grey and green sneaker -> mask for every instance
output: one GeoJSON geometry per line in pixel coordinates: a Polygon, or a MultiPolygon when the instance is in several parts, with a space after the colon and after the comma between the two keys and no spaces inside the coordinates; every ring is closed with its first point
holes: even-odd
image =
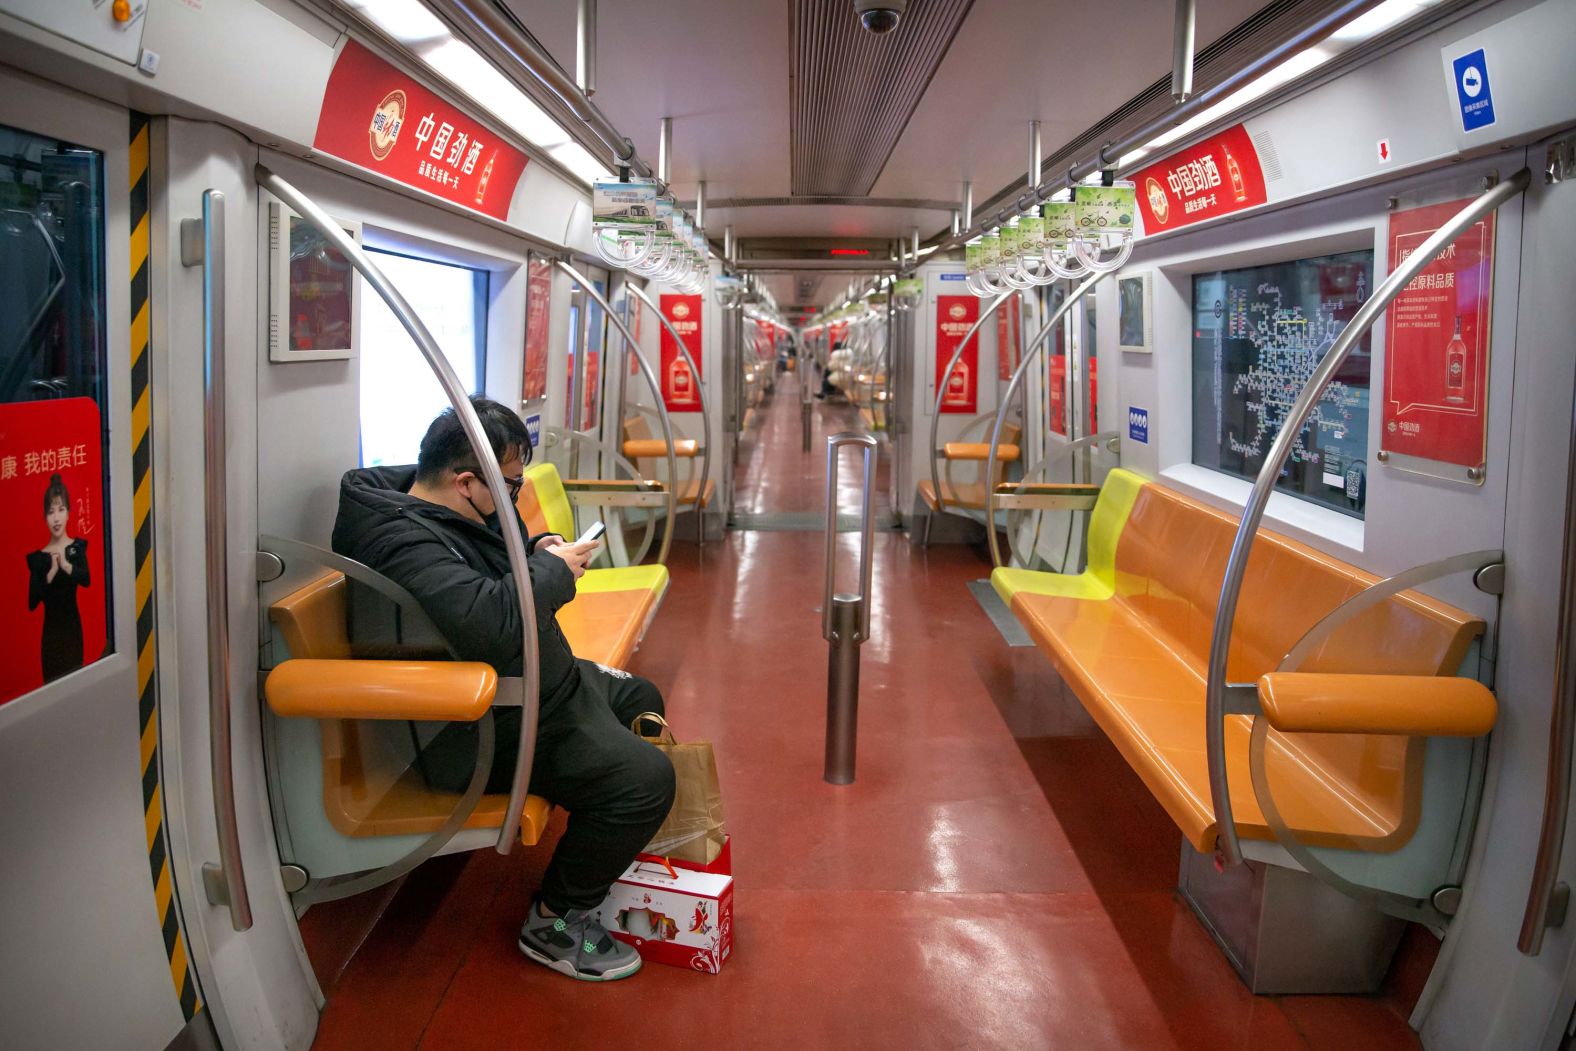
{"type": "Polygon", "coordinates": [[[613,981],[631,976],[641,968],[642,959],[633,948],[611,937],[601,925],[594,920],[591,910],[568,910],[563,916],[543,916],[538,903],[533,902],[521,931],[518,946],[527,957],[567,976],[584,981],[613,981]]]}

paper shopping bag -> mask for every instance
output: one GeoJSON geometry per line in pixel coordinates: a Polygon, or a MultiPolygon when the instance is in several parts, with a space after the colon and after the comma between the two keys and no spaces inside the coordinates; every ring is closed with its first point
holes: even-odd
{"type": "Polygon", "coordinates": [[[644,852],[707,865],[714,861],[723,848],[726,837],[717,767],[710,741],[677,742],[663,717],[653,713],[644,713],[631,722],[631,729],[639,735],[641,722],[655,723],[662,728],[658,737],[642,737],[669,756],[675,771],[676,787],[674,804],[668,816],[644,852]]]}

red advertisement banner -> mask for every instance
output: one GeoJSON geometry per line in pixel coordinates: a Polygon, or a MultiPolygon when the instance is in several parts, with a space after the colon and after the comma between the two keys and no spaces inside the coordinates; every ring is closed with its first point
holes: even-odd
{"type": "Polygon", "coordinates": [[[313,147],[349,162],[501,220],[506,218],[514,191],[528,157],[499,139],[494,133],[353,40],[347,42],[338,57],[326,86],[313,147]]]}
{"type": "MultiPolygon", "coordinates": [[[[1495,224],[1492,212],[1457,239],[1403,289],[1388,309],[1381,447],[1388,452],[1468,467],[1480,467],[1485,459],[1487,396],[1495,224]]],[[[1391,272],[1468,201],[1462,200],[1390,213],[1389,264],[1391,272]]]]}
{"type": "Polygon", "coordinates": [[[1065,353],[1056,353],[1050,357],[1048,388],[1048,401],[1050,430],[1060,435],[1067,435],[1065,395],[1066,391],[1067,360],[1065,353]]]}
{"type": "Polygon", "coordinates": [[[533,258],[528,264],[527,306],[522,401],[530,401],[545,396],[547,387],[548,351],[552,273],[552,262],[533,258]]]}
{"type": "MultiPolygon", "coordinates": [[[[949,361],[970,328],[979,318],[979,299],[971,295],[940,295],[937,301],[935,382],[940,384],[949,361]]],[[[975,413],[977,409],[978,367],[978,337],[977,333],[967,344],[956,366],[946,380],[946,388],[941,401],[941,413],[975,413]]]]}
{"type": "Polygon", "coordinates": [[[1009,381],[1020,360],[1021,294],[1015,292],[997,312],[996,317],[998,378],[1002,381],[1009,381]]]}
{"type": "MultiPolygon", "coordinates": [[[[699,412],[701,407],[698,387],[702,377],[693,374],[679,350],[672,332],[663,325],[660,344],[660,376],[664,398],[669,413],[699,412]]],[[[663,294],[660,299],[661,310],[681,336],[699,371],[704,369],[702,354],[702,325],[703,297],[699,295],[663,294]]]]}
{"type": "Polygon", "coordinates": [[[0,629],[8,640],[10,659],[0,662],[0,705],[101,658],[106,650],[107,590],[103,551],[108,541],[101,518],[104,506],[100,419],[97,404],[87,397],[0,405],[0,554],[0,629]]]}
{"type": "Polygon", "coordinates": [[[1143,169],[1133,177],[1146,234],[1154,234],[1264,204],[1268,196],[1257,152],[1245,128],[1240,123],[1143,169]]]}

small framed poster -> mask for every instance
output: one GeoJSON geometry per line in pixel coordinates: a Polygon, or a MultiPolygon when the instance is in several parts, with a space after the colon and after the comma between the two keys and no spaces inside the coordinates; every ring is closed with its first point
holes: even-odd
{"type": "Polygon", "coordinates": [[[1154,348],[1153,328],[1152,271],[1143,271],[1117,277],[1118,297],[1118,344],[1121,352],[1152,353],[1154,348]]]}
{"type": "MultiPolygon", "coordinates": [[[[285,204],[276,201],[269,204],[270,297],[269,302],[269,357],[272,362],[348,359],[356,355],[359,284],[352,263],[310,224],[285,204]]],[[[361,236],[361,223],[335,220],[359,245],[361,236]]]]}

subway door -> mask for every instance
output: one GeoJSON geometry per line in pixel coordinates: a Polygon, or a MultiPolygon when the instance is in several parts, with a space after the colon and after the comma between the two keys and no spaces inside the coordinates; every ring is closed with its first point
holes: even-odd
{"type": "Polygon", "coordinates": [[[203,997],[190,968],[179,914],[189,888],[169,863],[155,716],[139,656],[146,596],[139,577],[134,449],[140,428],[134,395],[147,357],[133,305],[145,299],[146,281],[133,282],[147,245],[147,225],[131,233],[146,205],[145,134],[130,148],[136,126],[127,111],[0,69],[0,502],[0,588],[6,659],[0,662],[0,995],[0,1040],[9,1048],[108,1047],[164,1048],[200,1013],[203,997]]]}
{"type": "Polygon", "coordinates": [[[255,654],[259,615],[256,577],[258,414],[269,410],[257,401],[258,357],[267,355],[258,306],[267,291],[260,283],[259,192],[252,173],[259,151],[241,136],[216,125],[170,118],[154,124],[152,418],[154,422],[153,492],[162,730],[172,860],[181,886],[193,957],[222,1044],[230,1048],[306,1048],[311,1042],[321,1001],[281,877],[265,780],[255,654]],[[228,600],[230,748],[215,741],[210,714],[209,663],[223,660],[207,629],[210,583],[205,548],[209,493],[220,491],[205,461],[205,280],[212,283],[224,308],[224,325],[212,331],[225,365],[225,496],[228,600]],[[244,888],[250,907],[250,926],[205,885],[204,871],[221,863],[220,831],[233,821],[243,865],[224,872],[231,900],[244,888]],[[182,253],[182,222],[202,231],[204,194],[212,189],[223,195],[211,210],[224,224],[224,252],[199,260],[182,253]],[[235,808],[216,805],[215,769],[228,763],[233,775],[235,808]]]}

